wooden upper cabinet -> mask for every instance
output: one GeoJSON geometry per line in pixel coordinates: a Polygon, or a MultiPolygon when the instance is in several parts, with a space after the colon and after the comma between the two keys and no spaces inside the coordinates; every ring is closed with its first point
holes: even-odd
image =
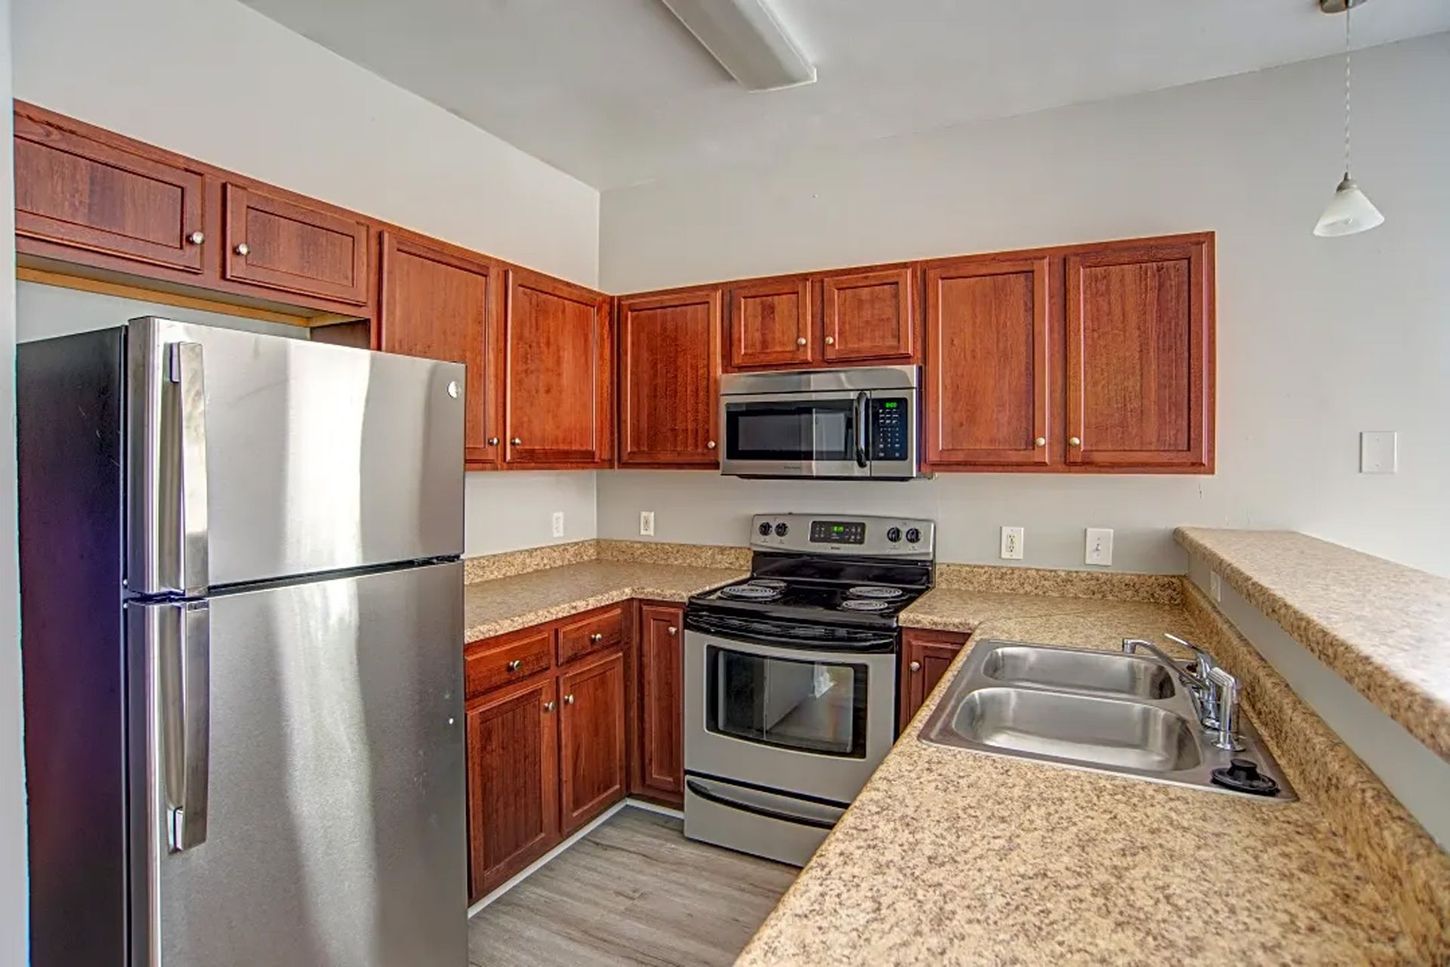
{"type": "Polygon", "coordinates": [[[467,367],[464,445],[466,462],[471,470],[497,466],[501,453],[497,363],[500,357],[496,332],[503,292],[502,272],[487,260],[464,250],[385,232],[382,238],[382,293],[379,323],[379,348],[383,351],[463,363],[467,367]]]}
{"type": "Polygon", "coordinates": [[[674,803],[683,803],[683,775],[683,610],[677,606],[645,604],[640,609],[639,648],[640,684],[640,792],[674,803]]]}
{"type": "Polygon", "coordinates": [[[223,275],[228,280],[361,306],[368,302],[368,266],[369,224],[363,220],[302,205],[258,186],[247,186],[228,182],[224,189],[225,206],[223,275]]]}
{"type": "Polygon", "coordinates": [[[557,696],[553,675],[490,695],[468,707],[465,713],[470,900],[475,901],[548,851],[559,839],[557,696]]]}
{"type": "Polygon", "coordinates": [[[597,659],[582,662],[559,676],[560,709],[561,799],[562,833],[567,836],[626,793],[625,686],[623,653],[617,650],[597,659]]]}
{"type": "Polygon", "coordinates": [[[707,467],[718,466],[718,386],[721,363],[721,289],[713,288],[651,297],[622,298],[618,304],[620,387],[619,463],[624,466],[707,467]]]}
{"type": "Polygon", "coordinates": [[[1049,447],[1053,430],[1051,378],[1054,315],[1051,294],[1051,261],[1045,257],[1017,259],[971,258],[929,267],[926,273],[926,325],[925,410],[926,462],[932,467],[1045,465],[1060,447],[1049,447]]]}
{"type": "Polygon", "coordinates": [[[1201,468],[1210,472],[1213,464],[1213,236],[1209,234],[1156,241],[1110,243],[1066,256],[1067,461],[1072,464],[1110,468],[1201,468]]]}
{"type": "Polygon", "coordinates": [[[813,337],[809,279],[802,277],[739,284],[730,289],[729,321],[730,365],[735,368],[787,368],[815,363],[817,356],[813,337]]]}
{"type": "Polygon", "coordinates": [[[828,275],[821,279],[821,306],[823,331],[821,358],[827,364],[871,361],[907,363],[914,359],[916,351],[913,271],[908,267],[874,271],[828,275]]]}
{"type": "Polygon", "coordinates": [[[27,239],[48,242],[141,263],[200,273],[203,269],[203,176],[201,172],[123,149],[33,117],[17,108],[14,118],[15,231],[25,252],[27,239]]]}
{"type": "Polygon", "coordinates": [[[608,466],[612,451],[612,340],[608,296],[534,273],[510,269],[504,339],[505,369],[505,460],[509,466],[588,467],[608,466]]]}

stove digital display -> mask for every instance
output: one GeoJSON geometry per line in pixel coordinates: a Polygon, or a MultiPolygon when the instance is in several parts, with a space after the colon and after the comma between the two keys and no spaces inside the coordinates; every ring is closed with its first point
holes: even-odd
{"type": "Polygon", "coordinates": [[[865,523],[858,521],[852,522],[821,520],[813,520],[811,524],[810,539],[811,543],[844,544],[860,545],[865,543],[866,531],[865,523]]]}

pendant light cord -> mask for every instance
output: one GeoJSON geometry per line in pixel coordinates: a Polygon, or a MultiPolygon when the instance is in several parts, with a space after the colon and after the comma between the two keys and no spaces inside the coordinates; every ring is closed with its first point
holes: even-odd
{"type": "Polygon", "coordinates": [[[1346,4],[1345,15],[1345,123],[1344,135],[1345,179],[1349,179],[1351,170],[1350,161],[1351,152],[1350,129],[1351,101],[1351,34],[1350,29],[1353,0],[1346,4]]]}

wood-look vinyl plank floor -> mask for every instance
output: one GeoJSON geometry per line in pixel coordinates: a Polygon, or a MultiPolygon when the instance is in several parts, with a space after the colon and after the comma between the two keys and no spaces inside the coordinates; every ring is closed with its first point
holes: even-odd
{"type": "Polygon", "coordinates": [[[660,967],[730,964],[796,876],[796,868],[684,839],[681,820],[628,806],[469,921],[469,958],[473,967],[552,967],[556,965],[654,965],[660,967]]]}

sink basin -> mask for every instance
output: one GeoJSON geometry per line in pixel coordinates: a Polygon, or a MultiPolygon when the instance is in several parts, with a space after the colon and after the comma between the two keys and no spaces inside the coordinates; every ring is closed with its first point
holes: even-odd
{"type": "Polygon", "coordinates": [[[1214,783],[1213,771],[1229,769],[1232,759],[1251,759],[1260,773],[1276,781],[1280,790],[1267,801],[1284,802],[1296,799],[1288,781],[1246,717],[1240,717],[1238,731],[1242,748],[1231,753],[1216,746],[1217,733],[1202,726],[1192,693],[1175,670],[1145,656],[988,639],[975,644],[955,677],[939,687],[945,692],[920,732],[920,740],[928,744],[1043,762],[1187,786],[1238,796],[1251,794],[1214,783]]]}
{"type": "Polygon", "coordinates": [[[1173,697],[1176,691],[1175,676],[1159,663],[1150,659],[1133,655],[1023,645],[1015,646],[1007,645],[993,650],[981,667],[983,676],[1005,683],[1021,683],[1151,699],[1165,699],[1173,697]]]}
{"type": "Polygon", "coordinates": [[[1194,767],[1201,761],[1194,724],[1175,712],[1147,704],[1084,695],[1007,687],[989,687],[972,691],[957,707],[950,724],[955,733],[988,748],[1155,773],[1171,772],[1194,767]]]}

